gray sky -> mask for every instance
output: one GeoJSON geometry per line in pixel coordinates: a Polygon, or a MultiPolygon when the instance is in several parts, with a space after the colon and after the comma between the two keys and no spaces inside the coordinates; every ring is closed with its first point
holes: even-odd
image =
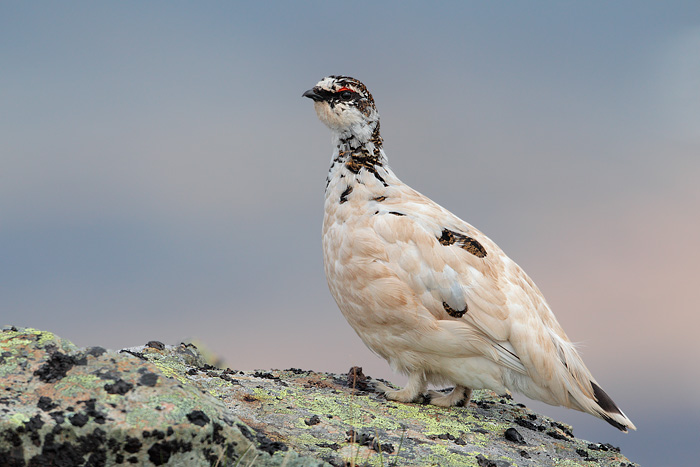
{"type": "Polygon", "coordinates": [[[624,436],[588,415],[524,402],[573,425],[579,437],[619,445],[632,460],[647,465],[677,465],[694,458],[700,417],[697,302],[700,217],[700,3],[623,1],[619,2],[448,2],[436,4],[355,2],[279,2],[250,4],[165,2],[63,3],[2,3],[0,11],[0,323],[48,329],[81,345],[129,346],[155,339],[173,343],[198,337],[236,369],[302,367],[340,372],[359,364],[371,375],[404,381],[365,348],[337,310],[323,278],[320,237],[324,180],[331,154],[330,135],[301,94],[327,74],[347,74],[366,82],[378,105],[389,163],[403,180],[488,234],[534,278],[597,378],[640,429],[624,436]]]}

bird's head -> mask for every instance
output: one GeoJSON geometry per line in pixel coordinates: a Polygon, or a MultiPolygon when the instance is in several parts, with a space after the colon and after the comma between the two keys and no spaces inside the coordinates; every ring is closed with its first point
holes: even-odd
{"type": "Polygon", "coordinates": [[[362,145],[368,141],[374,136],[378,137],[379,116],[372,96],[363,83],[351,77],[331,75],[323,79],[311,89],[303,93],[303,97],[308,97],[314,101],[314,107],[320,120],[332,130],[335,136],[341,141],[362,145]]]}

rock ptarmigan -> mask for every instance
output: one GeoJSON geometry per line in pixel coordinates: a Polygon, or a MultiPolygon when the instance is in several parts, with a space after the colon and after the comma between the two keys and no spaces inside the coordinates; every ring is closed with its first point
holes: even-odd
{"type": "Polygon", "coordinates": [[[349,324],[371,350],[388,361],[394,370],[409,375],[406,387],[397,391],[381,385],[387,399],[404,402],[416,401],[430,384],[455,384],[450,394],[431,393],[431,403],[448,407],[469,399],[472,389],[488,388],[503,394],[509,389],[552,405],[560,405],[592,414],[625,432],[636,427],[597,383],[552,313],[541,292],[524,271],[484,234],[400,181],[389,167],[381,143],[379,116],[372,96],[362,82],[346,76],[328,76],[302,95],[313,100],[319,119],[332,130],[334,151],[326,183],[323,234],[324,268],[331,293],[349,324]]]}

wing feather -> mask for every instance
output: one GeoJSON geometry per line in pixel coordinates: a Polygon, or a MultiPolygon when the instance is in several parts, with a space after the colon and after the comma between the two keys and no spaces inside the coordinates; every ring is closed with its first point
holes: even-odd
{"type": "MultiPolygon", "coordinates": [[[[421,198],[415,202],[416,209],[407,209],[406,199],[402,203],[404,216],[380,214],[374,216],[374,228],[386,243],[387,265],[402,281],[410,286],[417,298],[436,319],[454,324],[439,324],[463,340],[464,353],[470,353],[477,349],[486,357],[520,374],[534,373],[551,378],[555,372],[550,351],[556,352],[555,346],[546,330],[545,323],[568,341],[535,285],[516,264],[506,257],[499,247],[481,232],[422,195],[412,192],[410,196],[421,198]],[[477,242],[485,252],[483,257],[455,244],[446,245],[439,241],[445,229],[456,232],[477,242]],[[514,334],[513,322],[527,321],[528,340],[514,334]],[[461,318],[452,318],[445,310],[444,303],[455,310],[468,309],[461,318]],[[481,343],[475,346],[464,343],[470,339],[477,340],[481,343]]],[[[444,352],[454,356],[454,345],[443,342],[444,352]]],[[[391,203],[386,203],[386,209],[391,211],[391,203]]]]}

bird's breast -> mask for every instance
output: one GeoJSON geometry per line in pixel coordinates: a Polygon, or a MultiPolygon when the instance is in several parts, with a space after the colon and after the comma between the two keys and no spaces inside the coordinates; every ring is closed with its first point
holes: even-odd
{"type": "Polygon", "coordinates": [[[397,309],[407,305],[410,293],[407,287],[399,281],[388,266],[390,261],[386,244],[375,229],[375,216],[385,214],[386,207],[382,205],[388,198],[385,188],[371,184],[374,177],[365,177],[361,171],[354,177],[350,176],[338,177],[330,181],[326,194],[323,230],[323,246],[324,266],[330,290],[340,308],[356,330],[363,325],[359,321],[369,319],[387,322],[395,319],[381,310],[397,309]]]}

